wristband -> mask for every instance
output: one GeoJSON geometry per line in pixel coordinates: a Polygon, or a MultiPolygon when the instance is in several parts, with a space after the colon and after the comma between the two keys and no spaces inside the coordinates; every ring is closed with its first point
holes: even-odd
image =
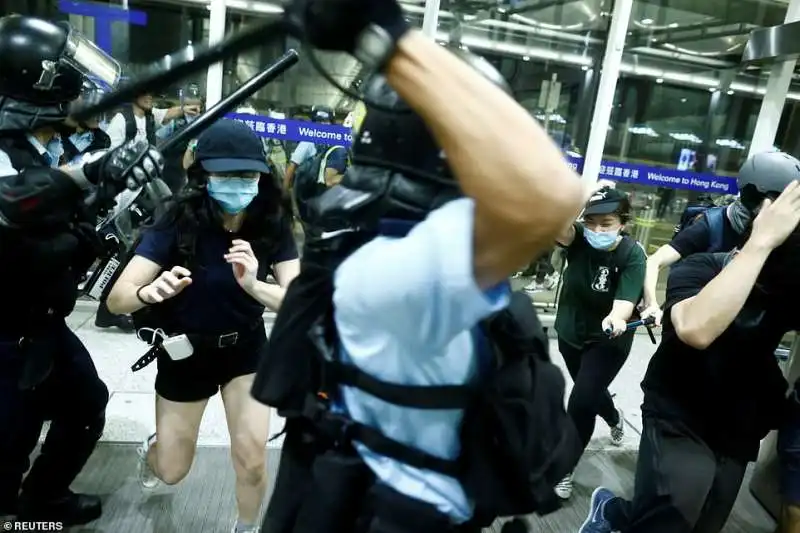
{"type": "Polygon", "coordinates": [[[143,305],[148,306],[152,305],[151,303],[144,300],[140,294],[142,290],[143,289],[149,285],[142,285],[137,289],[136,294],[135,292],[137,298],[143,305]]]}

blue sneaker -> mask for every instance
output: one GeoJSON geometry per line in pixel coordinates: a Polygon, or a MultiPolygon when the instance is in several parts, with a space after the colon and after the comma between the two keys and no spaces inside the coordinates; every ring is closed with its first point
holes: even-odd
{"type": "Polygon", "coordinates": [[[612,499],[616,497],[611,491],[603,487],[598,487],[592,494],[589,513],[578,533],[612,533],[613,529],[611,524],[604,515],[605,504],[612,499]]]}

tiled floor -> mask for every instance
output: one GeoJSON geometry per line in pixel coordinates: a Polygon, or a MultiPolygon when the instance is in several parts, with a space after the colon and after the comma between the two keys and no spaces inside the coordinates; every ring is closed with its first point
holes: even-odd
{"type": "MultiPolygon", "coordinates": [[[[94,307],[82,302],[69,320],[92,354],[99,372],[112,393],[107,415],[107,425],[103,441],[75,485],[75,489],[103,494],[106,512],[100,520],[86,527],[73,530],[84,532],[152,532],[175,533],[228,531],[234,516],[233,481],[224,413],[219,396],[210,401],[200,432],[200,450],[189,477],[179,485],[148,496],[141,493],[136,482],[134,443],[148,435],[154,427],[154,392],[155,364],[134,375],[129,366],[145,351],[145,345],[131,334],[99,329],[93,325],[94,307]]],[[[531,517],[532,532],[570,533],[577,531],[585,516],[591,491],[600,483],[626,496],[630,493],[641,422],[640,409],[642,395],[639,383],[654,349],[647,335],[637,335],[630,358],[610,389],[625,414],[627,430],[622,449],[611,447],[608,427],[599,419],[590,448],[575,473],[575,495],[560,511],[542,518],[531,517]]],[[[774,523],[743,487],[736,510],[724,533],[772,533],[774,523]]],[[[270,444],[269,468],[270,479],[274,479],[281,441],[270,444]]],[[[273,414],[271,424],[273,433],[280,430],[283,421],[273,414]]],[[[555,362],[564,368],[553,339],[551,347],[555,362]]],[[[544,324],[552,324],[552,314],[542,313],[544,324]]],[[[265,314],[265,320],[269,328],[274,317],[265,314]]]]}
{"type": "MultiPolygon", "coordinates": [[[[149,493],[143,493],[137,482],[134,445],[104,444],[98,447],[84,471],[75,483],[75,489],[98,494],[103,498],[104,512],[100,519],[84,527],[71,529],[73,533],[227,533],[235,517],[234,478],[228,450],[223,447],[209,446],[199,449],[192,470],[184,481],[174,487],[163,487],[149,493]]],[[[630,451],[618,452],[589,452],[576,473],[576,484],[572,499],[559,510],[544,517],[532,516],[528,518],[531,533],[576,533],[587,515],[591,493],[597,485],[606,486],[620,495],[629,495],[632,488],[636,453],[630,451]]],[[[736,507],[722,533],[773,533],[774,523],[744,487],[740,492],[736,507]]],[[[267,463],[270,488],[275,478],[280,457],[280,450],[269,450],[267,463]]],[[[487,533],[499,533],[499,524],[495,524],[487,533]]]]}

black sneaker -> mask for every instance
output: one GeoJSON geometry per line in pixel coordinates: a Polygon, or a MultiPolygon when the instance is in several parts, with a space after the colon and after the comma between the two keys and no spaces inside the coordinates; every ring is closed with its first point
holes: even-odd
{"type": "Polygon", "coordinates": [[[43,521],[52,522],[60,522],[66,527],[86,524],[95,520],[101,516],[102,512],[101,500],[98,496],[78,494],[70,492],[63,497],[45,501],[26,499],[24,494],[21,498],[18,519],[23,522],[43,521]]]}
{"type": "Polygon", "coordinates": [[[132,317],[128,315],[115,315],[101,316],[99,312],[95,320],[95,326],[99,328],[108,328],[115,327],[125,332],[133,332],[135,329],[132,317]]]}

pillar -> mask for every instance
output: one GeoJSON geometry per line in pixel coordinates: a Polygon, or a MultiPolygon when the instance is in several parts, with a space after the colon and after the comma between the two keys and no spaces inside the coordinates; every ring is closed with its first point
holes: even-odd
{"type": "MultiPolygon", "coordinates": [[[[778,62],[772,65],[765,93],[750,146],[749,156],[772,149],[775,144],[775,139],[793,74],[797,62],[796,58],[791,60],[778,62]]],[[[787,9],[785,24],[800,20],[800,0],[791,0],[787,9]]]]}
{"type": "Polygon", "coordinates": [[[431,38],[435,39],[437,32],[440,7],[440,0],[426,0],[423,21],[422,33],[431,38]]]}
{"type": "MultiPolygon", "coordinates": [[[[223,40],[225,34],[226,20],[226,0],[211,0],[209,20],[209,39],[208,44],[211,46],[223,40]]],[[[210,66],[207,71],[206,90],[206,108],[212,107],[222,99],[223,67],[223,63],[219,62],[210,66]]]]}
{"type": "Polygon", "coordinates": [[[583,178],[592,182],[597,180],[600,168],[608,130],[627,32],[632,10],[633,0],[615,0],[607,39],[607,43],[602,65],[597,96],[585,158],[583,172],[583,178]]]}

